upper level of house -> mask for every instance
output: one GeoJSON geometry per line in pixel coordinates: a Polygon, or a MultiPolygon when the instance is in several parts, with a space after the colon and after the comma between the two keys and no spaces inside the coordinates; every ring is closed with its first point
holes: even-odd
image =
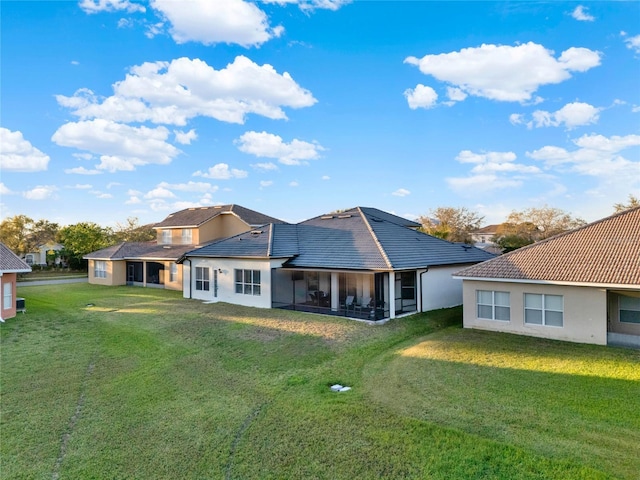
{"type": "Polygon", "coordinates": [[[157,233],[157,243],[164,245],[202,245],[218,239],[230,237],[269,223],[286,223],[280,220],[235,204],[188,208],[168,215],[163,221],[153,226],[157,233]]]}
{"type": "Polygon", "coordinates": [[[493,244],[492,238],[497,234],[499,225],[497,224],[492,224],[471,232],[471,236],[474,243],[489,244],[493,244]]]}

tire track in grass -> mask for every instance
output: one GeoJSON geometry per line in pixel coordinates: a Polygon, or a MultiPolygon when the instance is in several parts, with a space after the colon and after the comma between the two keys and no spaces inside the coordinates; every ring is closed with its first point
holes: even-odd
{"type": "Polygon", "coordinates": [[[264,402],[258,406],[258,408],[248,415],[240,428],[235,436],[229,452],[229,459],[226,466],[225,480],[230,480],[232,476],[233,463],[236,450],[238,445],[244,434],[249,427],[252,421],[256,419],[268,402],[264,402]]]}
{"type": "Polygon", "coordinates": [[[94,371],[95,365],[95,356],[94,354],[88,365],[81,383],[79,396],[77,401],[75,410],[69,421],[66,431],[62,434],[60,444],[60,450],[52,471],[52,480],[58,480],[61,466],[66,454],[68,443],[74,431],[83,409],[85,401],[85,393],[88,381],[94,371]]]}

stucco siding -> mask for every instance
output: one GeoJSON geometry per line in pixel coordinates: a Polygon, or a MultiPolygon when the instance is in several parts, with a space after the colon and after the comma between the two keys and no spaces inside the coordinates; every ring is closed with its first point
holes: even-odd
{"type": "Polygon", "coordinates": [[[605,289],[586,287],[486,281],[463,280],[463,324],[465,328],[474,328],[568,341],[603,345],[607,345],[607,293],[605,289]],[[559,295],[563,296],[563,327],[558,327],[528,324],[524,322],[524,293],[559,295]],[[510,321],[481,319],[477,316],[476,290],[510,292],[510,321]]]}
{"type": "Polygon", "coordinates": [[[445,267],[430,267],[426,273],[420,273],[425,270],[419,270],[418,275],[422,280],[422,303],[421,311],[427,311],[442,308],[446,308],[461,305],[463,300],[462,287],[462,280],[454,278],[451,275],[467,265],[456,265],[445,267]]]}
{"type": "Polygon", "coordinates": [[[3,298],[0,298],[0,305],[1,313],[0,318],[4,320],[12,318],[16,316],[16,293],[17,273],[0,273],[0,294],[3,298]],[[8,285],[11,290],[11,298],[8,304],[6,306],[4,295],[5,289],[5,285],[8,285]]]}
{"type": "Polygon", "coordinates": [[[95,260],[88,260],[88,282],[92,284],[110,286],[126,285],[126,262],[122,261],[113,261],[105,260],[106,268],[106,277],[95,277],[95,260]]]}

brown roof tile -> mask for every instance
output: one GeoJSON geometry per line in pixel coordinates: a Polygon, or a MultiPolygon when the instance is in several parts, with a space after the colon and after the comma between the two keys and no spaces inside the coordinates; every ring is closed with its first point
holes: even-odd
{"type": "Polygon", "coordinates": [[[597,221],[572,231],[561,234],[460,271],[455,275],[467,278],[482,278],[547,281],[579,283],[631,285],[640,286],[640,206],[597,221]]]}
{"type": "Polygon", "coordinates": [[[11,250],[7,246],[0,242],[0,272],[16,272],[14,273],[30,272],[31,268],[26,262],[21,259],[11,250]]]}

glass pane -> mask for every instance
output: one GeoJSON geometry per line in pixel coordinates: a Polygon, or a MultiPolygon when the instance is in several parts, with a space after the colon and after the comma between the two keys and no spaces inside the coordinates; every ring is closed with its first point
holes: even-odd
{"type": "Polygon", "coordinates": [[[640,298],[631,297],[627,296],[619,296],[619,308],[622,310],[627,310],[640,311],[640,298]]]}
{"type": "Polygon", "coordinates": [[[209,280],[209,269],[207,268],[203,268],[203,279],[205,280],[209,280]]]}
{"type": "Polygon", "coordinates": [[[235,272],[235,282],[242,282],[243,280],[243,275],[242,270],[236,269],[235,272]]]}
{"type": "Polygon", "coordinates": [[[509,292],[495,292],[495,304],[501,306],[506,307],[510,306],[510,296],[509,292]]]}
{"type": "Polygon", "coordinates": [[[535,310],[525,309],[525,323],[542,325],[542,311],[540,310],[535,310]]]}
{"type": "Polygon", "coordinates": [[[563,313],[555,311],[545,311],[545,324],[551,326],[563,327],[563,313]]]}
{"type": "Polygon", "coordinates": [[[256,284],[260,284],[260,271],[258,270],[254,270],[253,273],[253,283],[256,284]]]}
{"type": "Polygon", "coordinates": [[[525,307],[530,308],[542,309],[542,295],[536,294],[525,294],[525,307]]]}
{"type": "Polygon", "coordinates": [[[558,295],[545,295],[545,309],[549,310],[562,311],[563,309],[563,297],[558,295]]]}
{"type": "Polygon", "coordinates": [[[493,292],[489,291],[478,290],[477,292],[477,296],[478,302],[479,303],[487,305],[491,305],[493,303],[492,298],[492,293],[493,292]]]}
{"type": "Polygon", "coordinates": [[[258,285],[254,285],[253,291],[253,295],[260,295],[261,293],[261,287],[258,285]]]}
{"type": "Polygon", "coordinates": [[[235,288],[235,293],[240,294],[244,293],[243,292],[243,285],[240,283],[236,283],[235,288]]]}
{"type": "Polygon", "coordinates": [[[252,271],[250,270],[244,270],[244,282],[247,283],[252,283],[252,271]]]}
{"type": "Polygon", "coordinates": [[[510,309],[511,308],[507,307],[496,306],[495,308],[495,312],[496,320],[498,320],[509,321],[510,319],[510,309]]]}
{"type": "Polygon", "coordinates": [[[640,311],[624,310],[620,310],[620,322],[629,323],[636,323],[640,324],[640,311]]]}
{"type": "Polygon", "coordinates": [[[492,319],[492,307],[490,306],[478,305],[478,318],[492,319]]]}
{"type": "Polygon", "coordinates": [[[253,287],[250,284],[246,284],[244,287],[244,294],[251,294],[252,292],[251,288],[253,287]]]}

